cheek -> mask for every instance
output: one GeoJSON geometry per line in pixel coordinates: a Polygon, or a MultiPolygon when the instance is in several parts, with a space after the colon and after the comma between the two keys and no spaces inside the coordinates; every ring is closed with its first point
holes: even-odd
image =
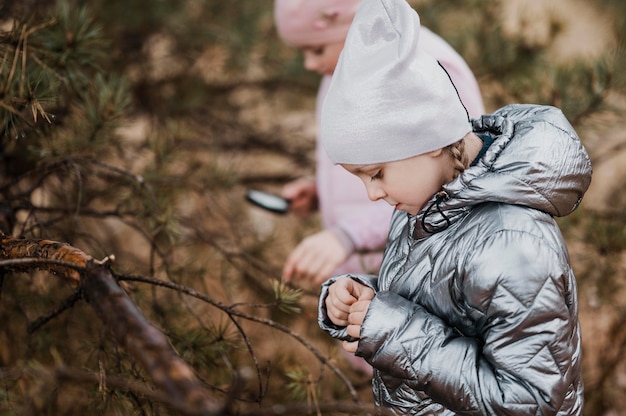
{"type": "Polygon", "coordinates": [[[342,49],[340,47],[336,47],[331,50],[329,50],[326,56],[327,56],[327,62],[334,67],[337,63],[342,49]]]}
{"type": "Polygon", "coordinates": [[[426,169],[409,170],[408,172],[407,172],[392,182],[396,185],[389,191],[399,193],[405,197],[407,201],[419,205],[428,199],[440,189],[440,185],[436,176],[432,174],[432,172],[426,169]]]}
{"type": "Polygon", "coordinates": [[[335,69],[335,66],[336,68],[338,58],[336,56],[327,54],[325,55],[324,56],[324,62],[325,66],[331,69],[335,69]]]}

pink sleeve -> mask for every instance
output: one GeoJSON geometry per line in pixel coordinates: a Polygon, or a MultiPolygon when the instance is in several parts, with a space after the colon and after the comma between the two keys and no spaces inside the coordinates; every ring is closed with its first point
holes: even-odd
{"type": "Polygon", "coordinates": [[[381,204],[369,202],[371,206],[360,209],[351,215],[341,218],[337,225],[338,229],[344,232],[353,241],[356,251],[372,251],[381,250],[385,248],[390,223],[394,208],[383,202],[381,204]]]}

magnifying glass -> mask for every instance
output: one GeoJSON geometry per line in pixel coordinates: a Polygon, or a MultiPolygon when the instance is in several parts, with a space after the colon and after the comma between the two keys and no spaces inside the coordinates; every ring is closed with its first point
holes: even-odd
{"type": "Polygon", "coordinates": [[[289,200],[274,194],[258,190],[248,190],[246,194],[246,199],[253,204],[268,211],[280,214],[284,214],[288,212],[290,204],[289,200]]]}

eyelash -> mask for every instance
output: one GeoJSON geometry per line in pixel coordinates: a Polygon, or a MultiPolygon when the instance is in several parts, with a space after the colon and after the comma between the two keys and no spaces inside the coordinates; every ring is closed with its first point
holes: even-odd
{"type": "Polygon", "coordinates": [[[382,170],[378,170],[375,175],[371,176],[370,179],[372,181],[383,178],[382,177],[382,170]]]}

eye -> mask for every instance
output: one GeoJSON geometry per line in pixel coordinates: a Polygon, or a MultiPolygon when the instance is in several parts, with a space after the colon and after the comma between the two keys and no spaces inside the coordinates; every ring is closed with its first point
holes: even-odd
{"type": "Polygon", "coordinates": [[[319,47],[312,48],[311,51],[313,54],[318,56],[323,55],[324,51],[324,47],[323,46],[319,46],[319,47]]]}
{"type": "Polygon", "coordinates": [[[376,172],[375,174],[370,176],[370,180],[372,181],[380,179],[382,179],[383,175],[382,169],[381,169],[377,171],[376,172]]]}

